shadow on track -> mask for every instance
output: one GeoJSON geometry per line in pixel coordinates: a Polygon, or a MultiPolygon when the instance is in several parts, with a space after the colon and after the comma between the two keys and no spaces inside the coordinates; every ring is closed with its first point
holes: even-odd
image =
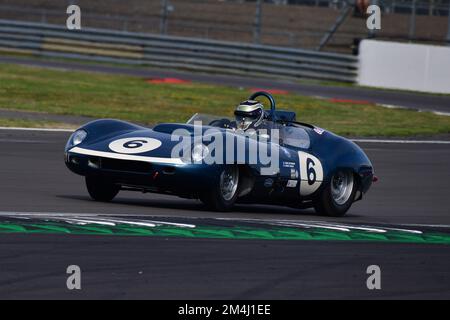
{"type": "MultiPolygon", "coordinates": [[[[104,203],[102,204],[118,205],[162,209],[170,209],[194,212],[211,213],[217,213],[208,210],[199,200],[191,200],[174,197],[171,199],[139,199],[119,197],[108,203],[104,203]]],[[[246,214],[245,218],[253,218],[252,215],[256,218],[273,218],[272,214],[281,215],[288,215],[292,217],[297,217],[324,218],[324,217],[315,213],[314,209],[296,209],[288,207],[264,205],[256,205],[236,204],[234,208],[231,212],[225,212],[222,214],[236,217],[235,214],[246,214]],[[263,217],[260,215],[265,215],[268,217],[263,217]]],[[[96,202],[88,196],[64,195],[55,195],[59,198],[87,202],[96,202]]],[[[337,219],[347,220],[345,218],[357,218],[362,216],[349,213],[345,216],[337,219]]]]}

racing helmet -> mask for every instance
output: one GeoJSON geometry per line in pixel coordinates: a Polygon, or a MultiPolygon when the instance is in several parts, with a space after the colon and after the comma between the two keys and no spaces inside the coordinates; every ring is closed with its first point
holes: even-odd
{"type": "Polygon", "coordinates": [[[259,101],[251,100],[247,100],[240,103],[236,108],[234,113],[236,122],[237,129],[246,130],[250,128],[255,128],[259,126],[263,122],[264,116],[264,109],[263,105],[259,101]]]}

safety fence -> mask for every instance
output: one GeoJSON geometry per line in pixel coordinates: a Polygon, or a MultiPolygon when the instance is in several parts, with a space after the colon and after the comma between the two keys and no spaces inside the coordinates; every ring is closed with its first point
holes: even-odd
{"type": "Polygon", "coordinates": [[[65,26],[42,23],[35,23],[6,20],[0,20],[0,52],[14,52],[49,57],[124,64],[141,65],[164,68],[173,68],[225,74],[251,75],[295,79],[305,78],[349,82],[355,81],[358,67],[356,56],[288,48],[182,37],[166,36],[152,34],[89,28],[82,28],[82,30],[68,30],[65,26]]]}

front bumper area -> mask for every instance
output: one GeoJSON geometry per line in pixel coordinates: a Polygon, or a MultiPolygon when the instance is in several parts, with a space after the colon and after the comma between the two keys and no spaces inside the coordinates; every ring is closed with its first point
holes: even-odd
{"type": "Polygon", "coordinates": [[[221,171],[219,166],[215,165],[197,164],[174,164],[158,163],[130,160],[123,160],[75,153],[69,152],[65,152],[65,164],[72,172],[84,176],[101,176],[107,178],[113,182],[120,185],[125,189],[141,190],[145,192],[152,192],[172,194],[184,197],[197,197],[199,193],[210,188],[219,176],[221,171]]]}

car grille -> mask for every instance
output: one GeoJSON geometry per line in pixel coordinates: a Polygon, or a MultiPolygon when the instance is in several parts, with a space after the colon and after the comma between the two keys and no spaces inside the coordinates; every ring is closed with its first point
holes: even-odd
{"type": "Polygon", "coordinates": [[[105,170],[133,172],[136,173],[151,173],[152,168],[152,164],[146,162],[138,161],[123,160],[106,158],[100,157],[91,157],[89,160],[100,168],[105,170]]]}

